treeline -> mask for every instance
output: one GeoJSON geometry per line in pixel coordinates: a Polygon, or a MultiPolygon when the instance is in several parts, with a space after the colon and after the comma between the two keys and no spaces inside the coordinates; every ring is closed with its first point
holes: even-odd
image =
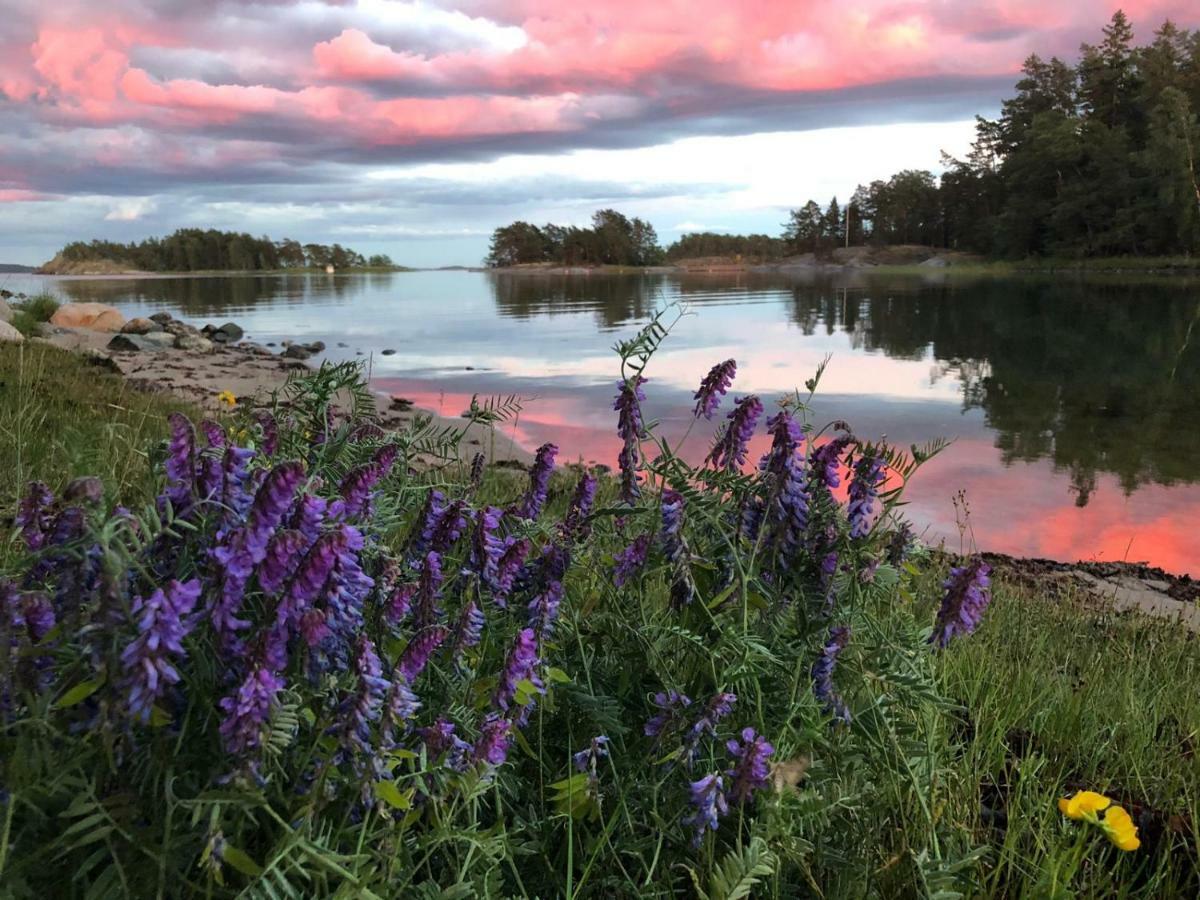
{"type": "Polygon", "coordinates": [[[109,260],[141,270],[159,272],[219,270],[249,271],[332,266],[338,269],[361,267],[391,268],[395,266],[388,255],[378,254],[369,257],[338,244],[327,245],[314,243],[303,244],[290,238],[275,242],[268,237],[209,229],[180,229],[165,238],[151,238],[133,244],[98,240],[70,243],[61,250],[57,257],[67,263],[76,263],[109,260]]]}
{"type": "Polygon", "coordinates": [[[663,261],[664,254],[653,226],[639,218],[629,218],[611,208],[594,212],[590,228],[549,224],[540,227],[522,220],[494,230],[485,264],[496,267],[541,263],[565,265],[606,265],[639,266],[653,265],[663,261]]]}
{"type": "Polygon", "coordinates": [[[1148,45],[1136,46],[1128,18],[1119,10],[1105,28],[1099,45],[1083,44],[1078,64],[1030,56],[1024,64],[1014,97],[1004,102],[998,120],[977,118],[976,140],[964,161],[943,155],[944,172],[939,179],[927,171],[903,171],[888,180],[859,186],[845,207],[811,201],[792,211],[783,236],[793,251],[822,253],[841,245],[915,243],[980,252],[996,257],[1139,255],[1194,255],[1200,248],[1200,34],[1164,22],[1148,45]]]}
{"type": "Polygon", "coordinates": [[[747,262],[762,262],[787,256],[792,250],[786,239],[762,234],[736,235],[708,232],[686,233],[666,249],[667,261],[675,261],[703,257],[738,257],[747,262]]]}

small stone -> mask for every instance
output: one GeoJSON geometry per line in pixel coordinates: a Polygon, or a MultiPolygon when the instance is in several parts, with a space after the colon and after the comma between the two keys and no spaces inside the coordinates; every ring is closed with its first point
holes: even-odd
{"type": "Polygon", "coordinates": [[[465,372],[466,371],[475,371],[475,367],[469,365],[464,367],[465,372]]]}
{"type": "Polygon", "coordinates": [[[217,331],[225,336],[225,340],[232,342],[236,342],[244,337],[244,331],[240,326],[233,322],[227,322],[218,327],[217,331]]]}
{"type": "Polygon", "coordinates": [[[161,325],[165,325],[174,320],[170,313],[160,312],[152,315],[148,317],[153,321],[161,325]]]}
{"type": "Polygon", "coordinates": [[[287,347],[282,354],[285,358],[297,360],[306,360],[314,354],[305,345],[292,344],[287,347]]]}
{"type": "Polygon", "coordinates": [[[160,332],[164,330],[161,324],[148,318],[136,317],[128,321],[121,329],[122,334],[144,335],[153,332],[160,332]]]}
{"type": "Polygon", "coordinates": [[[213,343],[207,339],[198,334],[190,334],[185,332],[177,335],[174,341],[175,348],[190,351],[197,351],[205,353],[211,352],[213,348],[213,343]]]}
{"type": "Polygon", "coordinates": [[[5,300],[13,298],[15,295],[10,291],[4,289],[0,289],[0,300],[5,300]]]}
{"type": "Polygon", "coordinates": [[[347,348],[348,346],[347,344],[342,342],[338,342],[337,345],[340,348],[347,348]]]}
{"type": "Polygon", "coordinates": [[[25,338],[17,329],[7,322],[0,322],[0,342],[20,343],[24,342],[25,338]]]}
{"type": "Polygon", "coordinates": [[[395,355],[397,351],[394,349],[389,348],[381,351],[381,355],[386,356],[390,356],[395,355]]]}
{"type": "Polygon", "coordinates": [[[409,410],[414,406],[413,401],[407,398],[396,395],[392,395],[390,398],[391,402],[391,408],[401,411],[405,411],[409,410]]]}
{"type": "Polygon", "coordinates": [[[305,346],[313,353],[318,353],[324,351],[326,347],[325,343],[321,341],[313,341],[305,346]]]}
{"type": "Polygon", "coordinates": [[[171,349],[178,339],[171,335],[161,332],[144,334],[133,334],[119,333],[110,340],[107,346],[109,350],[121,352],[156,352],[171,349]]]}

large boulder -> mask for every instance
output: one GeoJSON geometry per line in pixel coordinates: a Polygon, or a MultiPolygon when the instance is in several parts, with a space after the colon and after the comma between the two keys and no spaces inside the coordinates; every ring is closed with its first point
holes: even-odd
{"type": "Polygon", "coordinates": [[[107,346],[109,350],[124,352],[157,352],[171,349],[175,344],[177,338],[163,332],[155,332],[144,334],[134,334],[122,333],[118,334],[111,339],[107,346]]]}
{"type": "Polygon", "coordinates": [[[74,302],[60,305],[49,321],[55,326],[106,332],[118,332],[125,324],[125,318],[118,310],[105,304],[90,302],[74,302]]]}
{"type": "Polygon", "coordinates": [[[128,321],[121,329],[121,334],[145,335],[154,332],[159,332],[163,331],[163,326],[159,323],[148,318],[137,317],[128,321]]]}
{"type": "Polygon", "coordinates": [[[0,298],[0,322],[11,322],[13,315],[13,311],[10,305],[2,298],[0,298]]]}
{"type": "Polygon", "coordinates": [[[24,337],[17,329],[7,322],[0,321],[0,342],[22,343],[25,339],[24,337]]]}
{"type": "Polygon", "coordinates": [[[216,329],[217,333],[224,336],[220,340],[234,343],[242,339],[244,335],[244,331],[240,326],[233,322],[226,322],[216,329]]]}

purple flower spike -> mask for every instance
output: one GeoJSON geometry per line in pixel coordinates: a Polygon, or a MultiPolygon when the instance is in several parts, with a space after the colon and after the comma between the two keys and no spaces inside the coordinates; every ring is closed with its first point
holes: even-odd
{"type": "Polygon", "coordinates": [[[704,378],[694,396],[695,401],[694,416],[711,420],[721,402],[722,397],[726,394],[736,374],[736,362],[732,358],[714,366],[704,378]]]}
{"type": "Polygon", "coordinates": [[[278,450],[279,442],[279,434],[277,422],[273,415],[265,410],[260,410],[254,414],[260,428],[262,437],[261,446],[262,453],[267,457],[273,457],[278,450]]]}
{"type": "Polygon", "coordinates": [[[190,615],[200,595],[201,587],[198,578],[184,583],[172,580],[165,590],[158,589],[147,599],[135,597],[132,610],[137,621],[138,635],[121,654],[122,665],[128,676],[130,713],[138,720],[148,723],[154,703],[164,694],[168,685],[179,683],[180,676],[170,657],[186,656],[182,641],[192,628],[190,615]]]}
{"type": "Polygon", "coordinates": [[[693,723],[683,742],[683,758],[688,768],[692,766],[699,752],[701,740],[706,736],[715,736],[718,724],[730,715],[738,698],[734,693],[720,692],[712,697],[699,717],[693,723]]]}
{"type": "Polygon", "coordinates": [[[478,575],[483,582],[488,584],[492,583],[495,577],[498,563],[505,549],[504,541],[497,535],[503,513],[500,509],[492,506],[486,506],[475,514],[476,523],[472,538],[467,570],[478,575]]]}
{"type": "Polygon", "coordinates": [[[976,559],[965,566],[952,568],[949,576],[943,584],[946,592],[939,610],[930,642],[940,648],[946,648],[955,636],[965,636],[971,634],[979,624],[990,601],[990,567],[981,559],[976,559]]]}
{"type": "Polygon", "coordinates": [[[493,713],[485,717],[479,737],[472,750],[472,759],[477,763],[485,763],[492,766],[501,766],[506,760],[512,737],[513,723],[500,715],[493,713]]]}
{"type": "Polygon", "coordinates": [[[671,562],[676,563],[683,558],[685,550],[682,533],[684,499],[682,495],[671,488],[663,490],[661,507],[662,519],[661,539],[664,553],[671,562]]]}
{"type": "Polygon", "coordinates": [[[514,512],[520,517],[532,520],[537,518],[546,502],[549,482],[558,451],[557,445],[548,442],[539,447],[536,453],[535,460],[530,472],[530,482],[526,493],[514,512]]]}
{"type": "Polygon", "coordinates": [[[268,544],[266,553],[257,573],[258,584],[261,590],[269,596],[277,595],[284,587],[288,578],[292,575],[300,559],[309,546],[303,534],[298,531],[289,531],[276,532],[268,544]]]}
{"type": "Polygon", "coordinates": [[[445,496],[442,492],[431,488],[428,493],[421,513],[414,526],[408,542],[408,550],[411,555],[418,557],[423,556],[430,548],[434,531],[444,511],[445,505],[445,496]]]}
{"type": "Polygon", "coordinates": [[[190,420],[178,413],[172,413],[168,419],[171,433],[169,441],[165,467],[167,476],[167,496],[176,511],[181,511],[190,505],[194,483],[196,466],[195,459],[196,453],[194,428],[190,420]]]}
{"type": "Polygon", "coordinates": [[[688,696],[674,690],[659,692],[655,694],[651,704],[659,711],[647,721],[644,727],[645,736],[660,738],[671,731],[683,721],[683,712],[692,702],[688,696]]]}
{"type": "Polygon", "coordinates": [[[460,538],[467,525],[467,505],[465,501],[460,499],[448,504],[437,519],[430,536],[429,544],[431,551],[441,554],[449,552],[460,538]]]}
{"type": "Polygon", "coordinates": [[[737,761],[734,766],[725,773],[730,780],[730,796],[735,804],[744,804],[754,792],[766,786],[769,773],[768,759],[774,752],[773,746],[755,732],[754,728],[748,727],[741,732],[741,741],[729,740],[726,744],[726,749],[737,761]]]}
{"type": "Polygon", "coordinates": [[[491,585],[493,601],[501,608],[506,607],[508,597],[512,590],[516,577],[522,568],[532,546],[529,540],[524,538],[509,538],[506,547],[497,564],[495,577],[491,585]]]}
{"type": "Polygon", "coordinates": [[[846,448],[853,441],[848,436],[831,440],[812,451],[810,461],[812,482],[823,486],[827,492],[839,487],[841,483],[840,466],[841,457],[846,448]]]}
{"type": "Polygon", "coordinates": [[[767,431],[772,437],[771,449],[760,461],[760,470],[772,476],[778,481],[785,478],[796,454],[802,434],[800,426],[788,410],[782,410],[767,421],[767,431]]]}
{"type": "Polygon", "coordinates": [[[623,445],[618,458],[622,487],[621,496],[625,503],[632,504],[640,494],[638,472],[641,462],[639,440],[646,437],[640,404],[646,400],[642,386],[647,380],[638,374],[629,381],[617,381],[618,391],[612,408],[618,412],[618,433],[622,439],[623,445]]]}
{"type": "Polygon", "coordinates": [[[393,626],[398,625],[411,611],[412,601],[420,586],[416,583],[407,583],[398,586],[392,591],[384,607],[384,615],[387,622],[393,626]]]}
{"type": "Polygon", "coordinates": [[[396,730],[407,730],[409,721],[414,717],[421,707],[420,701],[410,688],[398,668],[394,671],[384,703],[383,715],[380,730],[380,744],[383,750],[390,750],[397,746],[396,730]]]}
{"type": "Polygon", "coordinates": [[[801,546],[809,523],[810,502],[804,470],[799,455],[793,454],[786,464],[779,491],[775,501],[775,514],[781,536],[785,558],[793,559],[801,546]]]}
{"type": "Polygon", "coordinates": [[[884,461],[880,456],[859,458],[853,466],[853,478],[849,487],[848,517],[850,524],[850,537],[855,538],[864,537],[870,530],[870,522],[874,509],[874,503],[878,496],[878,488],[885,478],[884,461]]]}
{"type": "Polygon", "coordinates": [[[232,521],[240,520],[246,513],[255,496],[250,492],[251,477],[248,468],[248,464],[255,454],[253,450],[230,445],[226,448],[221,463],[221,502],[227,509],[227,515],[232,521]]]}
{"type": "Polygon", "coordinates": [[[719,826],[719,817],[728,813],[728,806],[723,790],[724,784],[720,774],[712,773],[690,784],[690,801],[694,809],[693,815],[683,818],[683,824],[691,826],[696,830],[691,844],[696,848],[702,843],[706,829],[716,831],[719,826]]]}
{"type": "MultiPolygon", "coordinates": [[[[277,611],[277,620],[285,623],[293,629],[298,627],[330,579],[347,538],[342,532],[336,531],[322,536],[306,554],[288,587],[277,611]]],[[[312,647],[317,641],[311,639],[316,621],[310,617],[305,635],[312,647]]]]}
{"type": "Polygon", "coordinates": [[[466,650],[479,644],[486,621],[482,612],[475,601],[471,600],[462,609],[454,630],[453,655],[457,661],[466,650]]]}
{"type": "Polygon", "coordinates": [[[594,504],[598,481],[595,476],[583,471],[577,484],[568,509],[562,524],[562,535],[569,540],[585,540],[591,528],[586,521],[594,504]]]}
{"type": "Polygon", "coordinates": [[[226,715],[218,728],[228,753],[240,757],[258,748],[277,695],[285,685],[284,680],[262,664],[251,671],[233,695],[222,699],[218,706],[226,715]]]}
{"type": "Polygon", "coordinates": [[[530,681],[540,693],[545,688],[536,672],[536,667],[539,661],[536,632],[531,628],[521,630],[508,656],[494,700],[495,705],[501,710],[508,712],[515,699],[520,681],[530,681]]]}
{"type": "Polygon", "coordinates": [[[606,735],[599,735],[591,739],[588,747],[574,754],[572,758],[575,768],[581,772],[589,772],[594,776],[598,760],[608,757],[609,753],[608,749],[609,739],[606,735]]]}
{"type": "Polygon", "coordinates": [[[616,587],[621,588],[632,578],[639,573],[646,563],[651,543],[652,534],[646,533],[637,537],[626,547],[614,555],[615,564],[613,574],[613,582],[616,587]]]}
{"type": "Polygon", "coordinates": [[[28,485],[26,493],[20,502],[15,520],[15,524],[19,529],[29,551],[34,552],[42,548],[51,525],[54,497],[48,486],[41,482],[32,482],[28,485]]]}
{"type": "Polygon", "coordinates": [[[370,513],[374,486],[388,475],[398,455],[398,448],[394,445],[386,445],[377,451],[373,460],[350,471],[344,478],[339,487],[340,500],[335,501],[330,512],[337,518],[354,519],[370,513]]]}
{"type": "Polygon", "coordinates": [[[749,440],[753,436],[758,419],[763,411],[763,404],[754,394],[737,400],[734,410],[728,414],[728,424],[715,443],[706,461],[716,468],[731,472],[740,470],[746,460],[749,440]]]}
{"type": "Polygon", "coordinates": [[[456,735],[456,726],[451,722],[443,718],[438,718],[433,725],[418,729],[417,735],[425,749],[427,761],[434,764],[445,755],[447,765],[452,769],[458,771],[465,769],[467,757],[472,754],[472,746],[456,735]]]}
{"type": "Polygon", "coordinates": [[[435,550],[429,550],[422,563],[414,604],[415,610],[415,624],[418,629],[428,627],[439,621],[443,614],[438,604],[443,577],[441,558],[435,550]]]}
{"type": "Polygon", "coordinates": [[[310,493],[306,493],[300,497],[295,506],[289,520],[288,527],[303,534],[305,539],[309,546],[320,537],[323,524],[327,516],[328,501],[321,497],[310,493]]]}
{"type": "Polygon", "coordinates": [[[446,639],[450,634],[449,629],[443,626],[434,626],[416,635],[410,642],[402,654],[398,669],[407,683],[412,684],[420,673],[425,669],[433,653],[446,639]]]}
{"type": "Polygon", "coordinates": [[[35,593],[23,596],[21,602],[22,614],[29,637],[32,644],[39,644],[55,626],[56,620],[54,609],[49,600],[44,594],[35,593]]]}
{"type": "Polygon", "coordinates": [[[829,632],[827,642],[823,647],[821,654],[812,667],[813,692],[825,713],[832,715],[833,719],[849,725],[851,719],[851,713],[834,687],[833,676],[838,658],[848,643],[850,636],[850,628],[843,626],[833,626],[829,632]]]}
{"type": "Polygon", "coordinates": [[[372,742],[371,725],[381,717],[385,697],[391,686],[389,681],[382,676],[382,666],[373,643],[363,635],[357,641],[355,657],[355,669],[358,680],[358,689],[346,721],[346,741],[352,749],[365,753],[370,751],[372,742]]]}

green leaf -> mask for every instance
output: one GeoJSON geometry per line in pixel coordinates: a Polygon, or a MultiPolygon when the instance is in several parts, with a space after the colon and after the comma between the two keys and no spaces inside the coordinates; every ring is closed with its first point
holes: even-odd
{"type": "Polygon", "coordinates": [[[412,791],[401,792],[394,781],[385,780],[374,783],[374,792],[377,797],[394,808],[401,810],[407,810],[411,808],[412,791]]]}
{"type": "Polygon", "coordinates": [[[239,872],[249,877],[257,877],[263,874],[263,869],[245,852],[226,843],[222,851],[222,859],[239,872]]]}
{"type": "Polygon", "coordinates": [[[172,717],[164,710],[156,705],[152,707],[149,723],[150,727],[157,728],[169,725],[172,721],[172,717]]]}
{"type": "Polygon", "coordinates": [[[566,684],[572,681],[571,677],[561,669],[554,667],[547,668],[547,677],[553,682],[566,684]]]}
{"type": "Polygon", "coordinates": [[[92,695],[105,683],[103,678],[95,680],[86,681],[76,685],[65,693],[55,704],[57,708],[68,708],[78,704],[92,695]]]}

